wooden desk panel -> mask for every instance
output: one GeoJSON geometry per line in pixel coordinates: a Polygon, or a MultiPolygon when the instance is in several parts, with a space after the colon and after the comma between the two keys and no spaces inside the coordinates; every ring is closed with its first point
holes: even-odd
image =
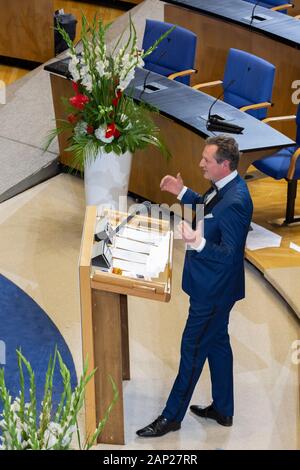
{"type": "Polygon", "coordinates": [[[300,14],[300,0],[293,0],[294,7],[288,9],[288,14],[291,16],[295,16],[300,14]]]}
{"type": "Polygon", "coordinates": [[[300,0],[294,0],[292,3],[294,4],[294,8],[290,8],[288,12],[290,16],[295,16],[300,14],[300,0]]]}
{"type": "MultiPolygon", "coordinates": [[[[70,81],[65,78],[55,75],[51,74],[50,77],[52,93],[55,115],[56,119],[66,119],[67,115],[61,97],[65,97],[68,99],[74,95],[74,90],[70,85],[70,81]]],[[[71,132],[64,132],[60,134],[59,133],[58,137],[60,156],[60,162],[64,165],[73,167],[75,166],[71,164],[72,160],[72,155],[65,150],[71,144],[67,141],[71,136],[71,132]]]]}
{"type": "MultiPolygon", "coordinates": [[[[171,5],[165,5],[165,21],[177,24],[193,31],[198,37],[198,43],[196,65],[198,72],[192,79],[192,84],[214,80],[223,78],[227,56],[229,48],[238,48],[259,56],[272,63],[276,66],[276,71],[273,95],[273,107],[269,109],[268,116],[295,114],[297,106],[292,103],[292,94],[295,90],[291,88],[293,81],[300,80],[300,50],[266,36],[261,33],[249,30],[242,26],[220,19],[184,8],[171,5]]],[[[295,139],[295,124],[288,122],[278,124],[277,129],[291,138],[295,139]]],[[[219,92],[219,88],[203,89],[216,97],[219,92]]]]}
{"type": "Polygon", "coordinates": [[[54,30],[53,17],[54,11],[53,0],[0,0],[0,55],[15,58],[43,63],[54,56],[54,30]]]}

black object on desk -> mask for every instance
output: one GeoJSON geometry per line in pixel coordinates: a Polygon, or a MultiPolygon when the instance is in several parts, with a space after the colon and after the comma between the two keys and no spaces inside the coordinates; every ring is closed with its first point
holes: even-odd
{"type": "Polygon", "coordinates": [[[207,129],[211,131],[227,132],[228,133],[240,134],[245,129],[242,127],[227,121],[223,117],[216,114],[211,114],[212,109],[224,94],[233,84],[237,80],[233,79],[227,85],[223,90],[221,94],[214,100],[210,107],[208,112],[207,125],[207,129]]]}
{"type": "Polygon", "coordinates": [[[208,122],[207,123],[207,129],[211,131],[225,132],[226,133],[241,134],[244,129],[243,127],[239,126],[227,121],[221,117],[217,115],[211,115],[208,122]]]}

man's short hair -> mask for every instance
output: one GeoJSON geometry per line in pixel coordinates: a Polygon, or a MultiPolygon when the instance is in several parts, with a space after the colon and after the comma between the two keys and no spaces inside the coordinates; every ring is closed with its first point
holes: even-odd
{"type": "Polygon", "coordinates": [[[219,135],[217,136],[210,137],[205,140],[206,145],[216,145],[218,148],[215,157],[216,160],[219,164],[226,160],[230,161],[230,167],[231,171],[236,170],[238,166],[240,155],[239,148],[237,143],[234,138],[230,137],[226,135],[219,135]]]}

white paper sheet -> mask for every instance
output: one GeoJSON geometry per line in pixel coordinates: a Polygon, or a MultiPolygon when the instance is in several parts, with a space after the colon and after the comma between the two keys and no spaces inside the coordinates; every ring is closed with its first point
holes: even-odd
{"type": "Polygon", "coordinates": [[[139,263],[146,264],[149,257],[149,255],[131,251],[126,250],[117,248],[113,248],[112,252],[113,258],[117,258],[130,261],[135,263],[139,263]]]}
{"type": "Polygon", "coordinates": [[[121,269],[124,271],[128,271],[135,274],[140,275],[145,275],[145,269],[146,265],[142,264],[135,263],[128,261],[117,259],[113,259],[113,267],[116,267],[121,269]]]}
{"type": "Polygon", "coordinates": [[[246,244],[247,249],[254,250],[272,247],[280,247],[282,237],[271,231],[266,229],[259,225],[252,222],[251,226],[253,230],[249,232],[247,237],[246,244]]]}
{"type": "Polygon", "coordinates": [[[162,238],[163,235],[155,231],[153,231],[149,230],[149,231],[130,228],[131,227],[124,227],[124,228],[120,230],[119,235],[121,237],[132,240],[139,241],[145,243],[147,243],[158,244],[162,238]]]}
{"type": "Polygon", "coordinates": [[[115,246],[116,248],[125,249],[133,252],[149,254],[150,252],[150,246],[152,245],[147,245],[147,244],[131,240],[117,236],[115,238],[115,246]]]}
{"type": "Polygon", "coordinates": [[[146,269],[146,275],[150,277],[158,277],[159,273],[164,271],[168,260],[169,249],[169,242],[170,232],[169,232],[163,236],[158,246],[151,246],[150,254],[147,260],[146,269]]]}
{"type": "Polygon", "coordinates": [[[300,253],[300,246],[292,242],[291,242],[289,246],[290,248],[300,253]]]}

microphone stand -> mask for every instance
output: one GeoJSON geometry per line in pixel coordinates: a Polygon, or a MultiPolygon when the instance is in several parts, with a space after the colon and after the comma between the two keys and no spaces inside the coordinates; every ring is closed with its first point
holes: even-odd
{"type": "Polygon", "coordinates": [[[225,120],[217,115],[212,115],[211,112],[213,107],[217,102],[225,93],[228,89],[236,80],[232,79],[223,90],[221,94],[214,100],[210,107],[208,112],[208,116],[206,126],[207,130],[223,132],[241,134],[244,129],[243,127],[233,124],[225,120]]]}
{"type": "Polygon", "coordinates": [[[213,107],[216,103],[225,93],[228,89],[236,80],[234,79],[232,79],[219,95],[217,97],[213,102],[210,107],[208,113],[208,122],[212,122],[216,119],[221,119],[216,115],[211,115],[211,111],[213,107]]]}
{"type": "Polygon", "coordinates": [[[255,17],[255,13],[254,15],[257,6],[259,5],[260,1],[261,0],[256,1],[256,2],[252,10],[250,24],[249,26],[252,26],[253,21],[255,17]]]}
{"type": "MultiPolygon", "coordinates": [[[[148,70],[146,75],[145,76],[143,84],[143,87],[138,99],[141,100],[142,97],[144,93],[147,86],[146,83],[149,76],[151,72],[151,70],[148,70]]],[[[167,53],[167,49],[163,51],[162,52],[159,57],[156,63],[156,65],[158,65],[163,56],[167,53]]],[[[169,38],[167,38],[167,39],[169,43],[171,39],[169,38]]]]}

